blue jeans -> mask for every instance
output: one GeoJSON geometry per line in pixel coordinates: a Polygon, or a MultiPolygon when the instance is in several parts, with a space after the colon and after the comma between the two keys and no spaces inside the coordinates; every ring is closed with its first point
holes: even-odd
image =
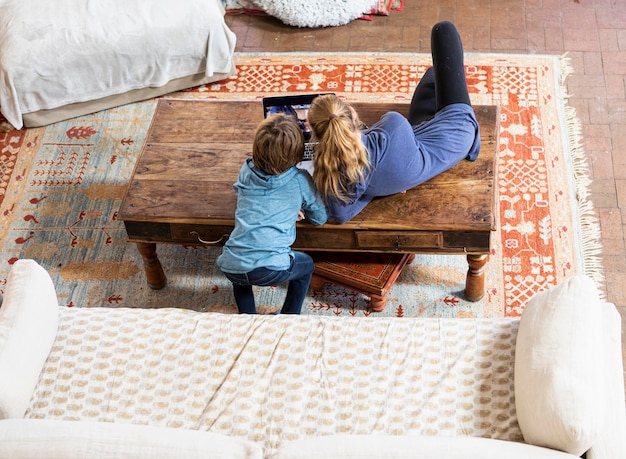
{"type": "Polygon", "coordinates": [[[282,314],[299,314],[305,297],[309,287],[314,268],[314,263],[311,257],[306,253],[294,251],[292,255],[290,267],[283,271],[277,271],[261,267],[244,274],[223,273],[232,282],[234,295],[238,307],[239,313],[256,314],[256,309],[252,286],[269,286],[289,281],[289,283],[285,300],[281,310],[282,314]]]}

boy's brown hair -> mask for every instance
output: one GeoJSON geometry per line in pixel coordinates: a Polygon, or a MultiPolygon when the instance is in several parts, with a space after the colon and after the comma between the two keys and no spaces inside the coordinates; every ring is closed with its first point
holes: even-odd
{"type": "Polygon", "coordinates": [[[296,119],[292,116],[280,113],[269,116],[260,123],[255,132],[252,154],[255,167],[270,175],[279,175],[302,160],[304,152],[304,137],[296,119]]]}

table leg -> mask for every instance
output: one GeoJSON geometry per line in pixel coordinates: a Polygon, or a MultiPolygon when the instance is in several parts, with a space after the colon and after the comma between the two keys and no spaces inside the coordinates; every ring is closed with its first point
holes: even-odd
{"type": "Polygon", "coordinates": [[[373,312],[381,312],[385,309],[386,305],[386,297],[382,297],[382,296],[370,294],[370,306],[373,312]]]}
{"type": "Polygon", "coordinates": [[[474,302],[479,301],[484,295],[485,284],[484,277],[484,267],[488,260],[488,255],[467,255],[467,259],[469,267],[466,279],[465,298],[469,301],[474,302]]]}
{"type": "Polygon", "coordinates": [[[136,243],[139,252],[143,258],[144,268],[148,285],[151,289],[161,289],[166,286],[167,280],[160,261],[157,255],[155,243],[136,243]]]}

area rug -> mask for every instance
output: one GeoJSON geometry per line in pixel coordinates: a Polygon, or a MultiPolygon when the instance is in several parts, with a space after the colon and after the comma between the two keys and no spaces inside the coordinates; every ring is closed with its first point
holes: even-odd
{"type": "MultiPolygon", "coordinates": [[[[462,297],[467,267],[464,255],[419,255],[403,270],[387,298],[385,311],[373,314],[366,296],[327,283],[321,292],[310,291],[303,307],[303,314],[414,317],[519,317],[529,297],[577,273],[587,273],[601,285],[602,271],[599,261],[598,225],[587,192],[588,178],[575,114],[568,106],[563,83],[570,70],[566,59],[558,56],[487,55],[467,54],[466,71],[473,104],[501,106],[497,179],[499,199],[499,221],[486,271],[486,294],[481,301],[470,303],[462,297]]],[[[21,258],[33,258],[51,272],[61,305],[80,307],[178,307],[228,313],[236,312],[230,285],[214,263],[221,249],[163,244],[157,248],[169,281],[163,290],[152,290],[146,285],[142,261],[134,245],[127,243],[123,224],[116,216],[157,104],[154,99],[35,129],[0,134],[1,173],[0,290],[14,261],[21,258]]],[[[410,54],[236,54],[237,75],[221,82],[170,95],[175,98],[249,100],[272,94],[333,91],[349,101],[409,101],[417,81],[431,63],[430,56],[410,54]]],[[[285,294],[285,285],[256,289],[258,312],[269,313],[279,309],[285,294]]]]}

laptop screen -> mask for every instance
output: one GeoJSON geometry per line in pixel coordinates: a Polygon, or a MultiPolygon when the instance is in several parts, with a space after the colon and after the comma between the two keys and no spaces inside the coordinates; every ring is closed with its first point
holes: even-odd
{"type": "Polygon", "coordinates": [[[304,136],[305,144],[304,161],[312,160],[313,156],[315,142],[311,142],[311,130],[307,121],[308,110],[314,98],[321,94],[297,94],[299,95],[277,96],[264,97],[262,100],[263,104],[264,117],[278,113],[284,113],[292,115],[297,119],[304,136]]]}

